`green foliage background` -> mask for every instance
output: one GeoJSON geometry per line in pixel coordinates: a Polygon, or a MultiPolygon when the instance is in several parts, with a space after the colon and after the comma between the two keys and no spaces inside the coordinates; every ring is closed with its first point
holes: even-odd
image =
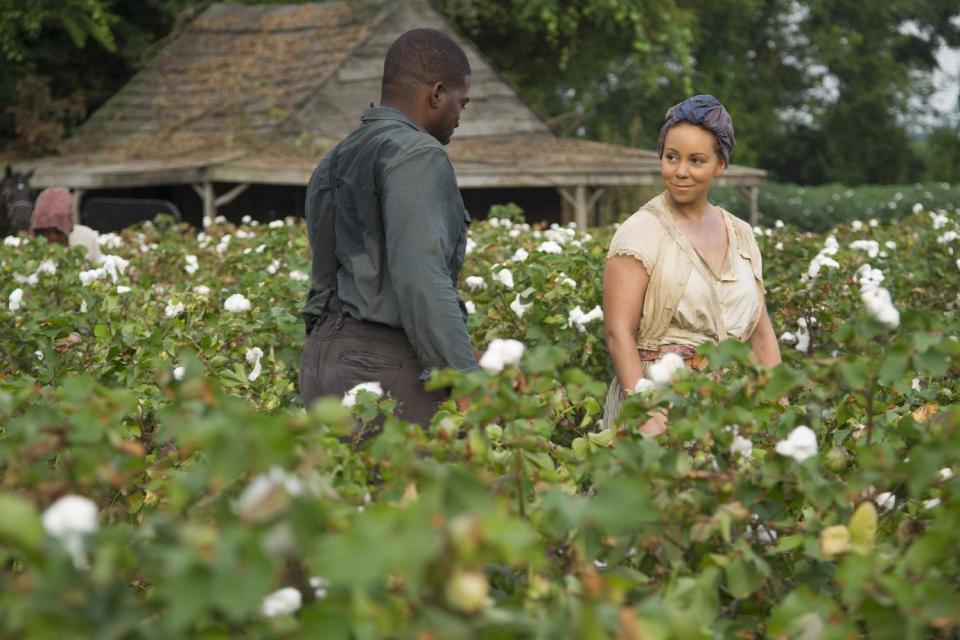
{"type": "MultiPolygon", "coordinates": [[[[590,0],[566,4],[549,0],[436,0],[433,4],[478,45],[517,90],[559,133],[653,148],[665,109],[692,92],[718,95],[733,113],[739,134],[735,161],[768,169],[777,180],[796,183],[895,184],[919,180],[957,182],[960,175],[960,120],[954,118],[923,126],[939,46],[960,46],[960,11],[952,0],[887,1],[868,8],[851,0],[697,0],[681,3],[674,0],[590,0]]],[[[0,144],[15,137],[13,115],[5,108],[15,104],[17,82],[28,75],[38,76],[50,89],[50,100],[68,97],[81,89],[88,114],[102,104],[163,44],[165,38],[209,4],[209,0],[143,0],[135,3],[109,0],[0,0],[0,144]]]]}
{"type": "Polygon", "coordinates": [[[950,637],[960,626],[960,555],[953,540],[960,521],[960,411],[958,213],[919,212],[894,225],[837,227],[837,268],[824,267],[814,281],[801,277],[827,240],[789,227],[765,229],[757,237],[763,253],[769,308],[778,334],[810,328],[807,353],[783,343],[785,364],[770,372],[758,368],[740,342],[705,348],[713,373],[682,375],[671,387],[629,399],[619,426],[599,422],[610,369],[599,322],[571,326],[568,315],[576,305],[586,312],[600,302],[600,271],[612,230],[533,229],[504,219],[517,213],[506,207],[472,229],[474,247],[462,276],[482,276],[487,286],[462,292],[476,306],[468,327],[479,349],[496,337],[520,339],[528,348],[520,366],[498,374],[443,372],[434,377],[471,402],[463,413],[449,401],[425,431],[392,418],[393,401],[363,394],[350,412],[335,397],[306,411],[297,406],[295,384],[303,333],[297,314],[307,285],[292,272],[308,270],[306,235],[301,223],[240,227],[218,222],[202,237],[166,223],[148,224],[106,240],[105,250],[130,259],[125,273],[81,286],[82,255],[38,239],[0,247],[0,579],[0,635],[19,637],[271,637],[708,638],[746,635],[781,638],[950,637]],[[99,530],[83,540],[90,568],[77,569],[58,540],[44,533],[40,513],[67,492],[87,496],[99,506],[99,530]],[[856,273],[866,262],[881,269],[902,319],[896,330],[881,326],[863,310],[856,273]],[[775,449],[799,424],[814,429],[820,452],[800,463],[775,449]],[[283,586],[300,590],[304,604],[294,615],[262,616],[260,599],[283,586]],[[641,437],[635,429],[655,407],[668,413],[670,430],[657,440],[641,437]],[[296,488],[277,482],[250,498],[250,487],[271,474],[296,478],[296,488]],[[226,313],[222,302],[236,292],[251,299],[250,312],[226,313]],[[263,349],[263,373],[253,381],[245,352],[253,346],[263,349]],[[371,428],[377,415],[385,415],[384,433],[364,443],[351,434],[371,428]],[[749,458],[732,451],[736,436],[752,442],[749,458]],[[537,250],[547,238],[564,243],[560,255],[537,250]],[[505,267],[514,273],[512,289],[491,277],[505,267]],[[875,240],[876,256],[850,246],[855,240],[875,240]],[[520,317],[509,305],[517,299],[532,308],[520,317]],[[198,272],[187,273],[186,254],[197,255],[198,272]],[[10,308],[14,288],[24,291],[18,308],[10,308]],[[177,302],[185,309],[168,317],[166,307],[177,302]]]}

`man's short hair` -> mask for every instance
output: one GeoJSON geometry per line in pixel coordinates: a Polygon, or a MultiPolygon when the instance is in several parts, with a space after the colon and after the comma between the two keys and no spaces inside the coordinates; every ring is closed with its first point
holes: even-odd
{"type": "Polygon", "coordinates": [[[382,81],[382,91],[384,95],[396,96],[421,87],[439,82],[454,86],[462,86],[465,76],[472,74],[469,61],[463,49],[448,35],[435,29],[419,28],[405,32],[391,46],[386,56],[382,81]]]}

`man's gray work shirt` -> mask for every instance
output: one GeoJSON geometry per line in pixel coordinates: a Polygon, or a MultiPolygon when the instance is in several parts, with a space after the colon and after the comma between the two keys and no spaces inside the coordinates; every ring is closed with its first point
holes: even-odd
{"type": "Polygon", "coordinates": [[[372,107],[362,116],[362,124],[322,159],[308,183],[305,212],[313,257],[310,293],[303,313],[308,331],[339,309],[353,318],[385,324],[405,331],[424,368],[474,369],[477,365],[466,329],[466,309],[456,287],[465,252],[469,216],[464,207],[450,159],[440,143],[404,113],[388,107],[372,107]]]}

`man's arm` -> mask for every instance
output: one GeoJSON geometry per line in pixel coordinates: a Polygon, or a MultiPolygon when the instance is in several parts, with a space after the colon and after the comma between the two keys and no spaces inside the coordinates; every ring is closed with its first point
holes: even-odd
{"type": "Polygon", "coordinates": [[[392,284],[397,295],[402,326],[424,367],[469,370],[477,366],[464,321],[451,273],[451,265],[464,224],[464,214],[452,166],[445,152],[437,147],[419,150],[387,170],[381,195],[387,258],[392,284]]]}

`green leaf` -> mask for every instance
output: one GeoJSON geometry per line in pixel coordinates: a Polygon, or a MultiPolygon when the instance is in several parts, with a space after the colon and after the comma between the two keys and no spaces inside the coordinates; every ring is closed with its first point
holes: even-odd
{"type": "Polygon", "coordinates": [[[32,503],[16,495],[4,493],[0,495],[0,542],[5,542],[26,551],[35,552],[39,551],[44,537],[44,532],[41,520],[32,503]]]}

